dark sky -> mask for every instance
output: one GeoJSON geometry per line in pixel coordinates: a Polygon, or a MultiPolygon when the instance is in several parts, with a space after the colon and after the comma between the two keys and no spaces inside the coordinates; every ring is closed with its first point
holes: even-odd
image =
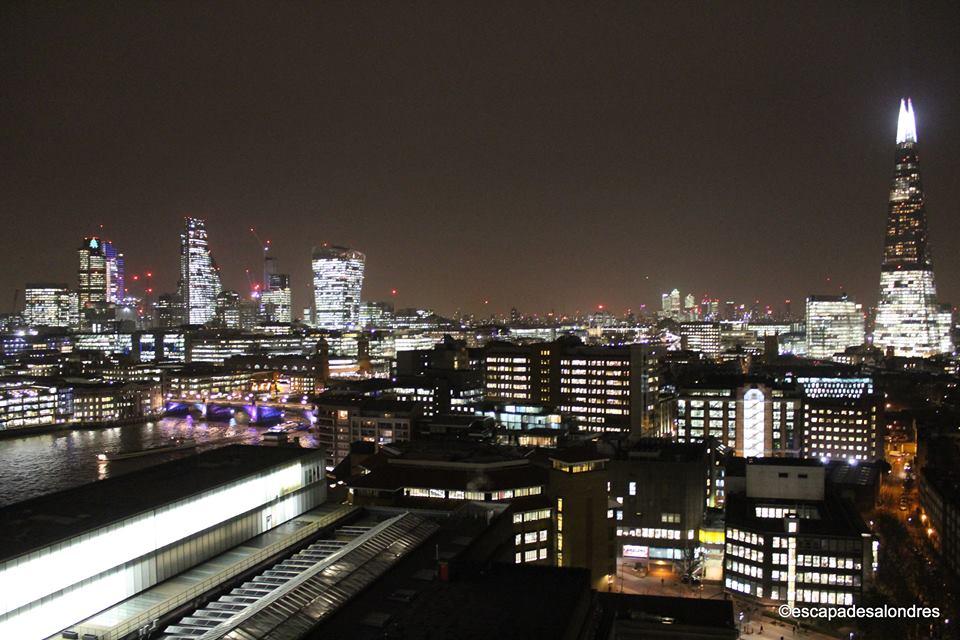
{"type": "Polygon", "coordinates": [[[0,6],[0,210],[6,244],[0,278],[0,311],[10,308],[14,290],[29,281],[75,281],[76,247],[100,225],[126,254],[130,272],[154,269],[159,290],[172,290],[177,277],[179,225],[184,214],[204,216],[228,287],[245,288],[244,268],[255,266],[260,250],[248,227],[271,239],[294,282],[297,309],[306,305],[311,246],[325,241],[357,247],[368,255],[365,299],[382,299],[397,287],[399,304],[479,311],[485,297],[494,309],[572,310],[604,303],[614,310],[659,303],[659,293],[671,289],[768,302],[845,289],[864,302],[875,302],[899,97],[914,97],[940,297],[960,303],[960,15],[956,3],[811,2],[433,3],[382,2],[224,3],[44,3],[31,1],[0,6]]]}

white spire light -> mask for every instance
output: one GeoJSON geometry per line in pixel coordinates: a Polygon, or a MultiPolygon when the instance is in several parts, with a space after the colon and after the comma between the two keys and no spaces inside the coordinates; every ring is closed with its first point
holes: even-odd
{"type": "Polygon", "coordinates": [[[911,100],[907,99],[901,99],[900,109],[898,119],[897,136],[896,140],[898,144],[908,142],[917,142],[916,122],[911,100]]]}

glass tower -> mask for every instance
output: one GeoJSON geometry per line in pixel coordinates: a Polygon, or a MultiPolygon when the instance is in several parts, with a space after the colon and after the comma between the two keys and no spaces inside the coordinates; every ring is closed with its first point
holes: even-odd
{"type": "Polygon", "coordinates": [[[912,103],[907,99],[901,101],[898,123],[895,168],[890,198],[880,283],[880,294],[874,333],[874,345],[885,350],[892,349],[895,356],[926,357],[952,350],[949,326],[939,308],[929,247],[924,198],[919,167],[916,124],[912,103]]]}
{"type": "Polygon", "coordinates": [[[314,249],[312,262],[315,312],[314,326],[326,329],[345,329],[358,327],[360,319],[359,315],[361,290],[363,281],[365,258],[364,253],[343,247],[325,245],[314,249]]]}
{"type": "Polygon", "coordinates": [[[864,317],[861,305],[851,300],[845,295],[817,295],[808,297],[806,301],[806,357],[817,359],[829,359],[849,347],[863,345],[865,340],[864,317]]]}
{"type": "Polygon", "coordinates": [[[222,290],[222,286],[219,271],[209,249],[204,219],[186,217],[184,230],[181,234],[181,280],[180,284],[185,313],[185,321],[189,324],[205,324],[214,318],[216,307],[216,297],[222,290]]]}

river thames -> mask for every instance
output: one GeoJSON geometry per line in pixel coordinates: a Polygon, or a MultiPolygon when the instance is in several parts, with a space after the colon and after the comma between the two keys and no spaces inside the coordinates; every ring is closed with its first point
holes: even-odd
{"type": "MultiPolygon", "coordinates": [[[[258,444],[267,427],[196,420],[189,418],[170,417],[155,421],[102,429],[85,429],[28,435],[17,438],[0,439],[0,506],[105,478],[212,448],[234,443],[258,444]],[[172,452],[104,463],[98,462],[97,455],[106,451],[130,451],[165,444],[173,437],[188,437],[196,440],[198,447],[192,451],[172,452]]],[[[298,437],[304,447],[316,446],[315,434],[308,432],[296,432],[292,437],[298,437]]]]}

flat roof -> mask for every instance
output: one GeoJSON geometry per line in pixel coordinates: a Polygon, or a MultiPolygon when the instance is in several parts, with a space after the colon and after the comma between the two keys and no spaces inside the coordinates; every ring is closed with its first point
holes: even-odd
{"type": "Polygon", "coordinates": [[[529,565],[492,564],[483,571],[469,571],[448,582],[418,578],[419,573],[436,571],[433,546],[428,544],[412,554],[365,592],[308,635],[308,639],[333,638],[349,638],[361,640],[395,637],[410,640],[463,640],[557,638],[568,636],[571,628],[579,630],[579,614],[585,614],[590,595],[590,570],[529,565]]]}
{"type": "Polygon", "coordinates": [[[816,508],[819,519],[799,519],[799,536],[824,536],[858,538],[870,531],[852,505],[828,493],[823,501],[756,498],[749,498],[739,494],[728,494],[725,506],[725,523],[727,527],[743,528],[764,533],[781,533],[785,531],[785,518],[761,518],[756,516],[755,507],[795,507],[799,506],[816,508]]]}
{"type": "Polygon", "coordinates": [[[128,473],[12,504],[0,509],[0,562],[7,560],[171,502],[184,498],[311,454],[317,454],[320,450],[285,447],[263,447],[237,444],[211,450],[128,473]]]}
{"type": "Polygon", "coordinates": [[[733,637],[737,636],[733,604],[731,600],[714,600],[702,598],[691,598],[599,592],[598,597],[603,614],[601,618],[600,629],[596,637],[609,638],[618,620],[640,625],[652,630],[662,626],[665,635],[684,637],[686,631],[697,637],[709,630],[725,632],[733,637]]]}
{"type": "Polygon", "coordinates": [[[377,467],[371,472],[348,481],[348,487],[357,488],[396,490],[405,487],[463,490],[488,491],[545,485],[548,473],[546,469],[530,464],[524,464],[516,466],[475,469],[457,469],[432,466],[417,466],[409,464],[387,464],[377,467]]]}

